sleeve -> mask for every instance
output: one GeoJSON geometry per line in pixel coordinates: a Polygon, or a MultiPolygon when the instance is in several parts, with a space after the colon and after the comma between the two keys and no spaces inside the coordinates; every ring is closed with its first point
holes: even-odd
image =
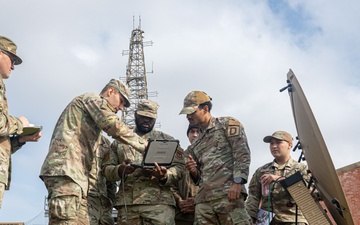
{"type": "MultiPolygon", "coordinates": [[[[182,182],[177,181],[179,182],[177,182],[172,185],[171,186],[171,191],[175,199],[176,203],[178,203],[180,199],[181,201],[182,199],[180,192],[179,187],[181,183],[182,182]]],[[[185,177],[181,178],[184,179],[184,178],[185,177]]]]}
{"type": "Polygon", "coordinates": [[[23,125],[22,123],[17,117],[8,115],[7,112],[7,104],[5,100],[3,100],[3,97],[5,96],[0,96],[0,137],[8,136],[12,134],[21,134],[23,129],[23,125]]]}
{"type": "Polygon", "coordinates": [[[19,142],[19,136],[12,136],[11,138],[10,136],[11,150],[11,154],[15,153],[18,150],[24,145],[26,144],[26,142],[22,143],[19,142]]]}
{"type": "Polygon", "coordinates": [[[193,183],[194,185],[198,186],[200,182],[201,176],[200,166],[201,166],[198,159],[194,153],[194,152],[190,145],[187,150],[188,154],[191,155],[195,162],[197,163],[197,167],[198,179],[196,179],[190,174],[192,173],[189,173],[190,179],[193,183]]]}
{"type": "Polygon", "coordinates": [[[249,189],[249,194],[248,198],[246,202],[246,207],[247,211],[251,218],[257,218],[257,214],[258,210],[261,200],[262,196],[261,191],[261,185],[260,178],[261,176],[259,168],[253,175],[253,176],[249,184],[248,191],[249,189]]]}
{"type": "Polygon", "coordinates": [[[102,170],[104,171],[104,175],[108,181],[117,181],[121,179],[121,178],[118,173],[118,172],[120,165],[125,159],[123,151],[121,151],[121,148],[122,144],[115,140],[111,144],[110,154],[108,159],[104,162],[102,166],[102,170]]]}
{"type": "Polygon", "coordinates": [[[144,151],[145,147],[144,145],[145,141],[131,130],[125,123],[121,122],[118,116],[112,111],[108,105],[108,103],[105,99],[101,98],[100,102],[95,100],[95,101],[91,99],[85,103],[85,107],[87,107],[87,110],[99,127],[111,137],[121,142],[122,143],[130,145],[140,152],[144,151]]]}
{"type": "Polygon", "coordinates": [[[227,138],[232,150],[234,160],[233,169],[233,178],[241,178],[248,182],[249,168],[251,159],[250,154],[250,149],[248,145],[247,139],[243,125],[237,120],[235,118],[229,117],[225,123],[226,135],[227,138]]]}
{"type": "Polygon", "coordinates": [[[107,197],[112,200],[113,205],[116,201],[116,192],[117,186],[116,182],[112,181],[106,181],[106,183],[107,197]]]}

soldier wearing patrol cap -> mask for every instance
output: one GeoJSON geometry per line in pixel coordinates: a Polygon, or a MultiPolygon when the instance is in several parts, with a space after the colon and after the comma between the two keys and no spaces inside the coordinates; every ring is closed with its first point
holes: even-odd
{"type": "Polygon", "coordinates": [[[266,164],[258,168],[253,175],[249,185],[249,197],[246,203],[246,208],[254,223],[257,223],[257,214],[259,208],[265,211],[269,210],[269,205],[271,205],[270,211],[274,213],[275,217],[270,219],[272,225],[282,224],[287,225],[304,225],[308,224],[300,210],[296,210],[296,204],[288,192],[283,188],[279,182],[287,177],[292,175],[298,171],[302,174],[305,181],[309,180],[307,172],[307,166],[291,158],[290,153],[292,146],[293,138],[288,132],[279,130],[281,131],[276,131],[272,134],[264,137],[263,141],[270,144],[270,151],[274,158],[272,162],[266,164]]]}
{"type": "Polygon", "coordinates": [[[250,151],[243,125],[236,119],[232,117],[213,117],[210,112],[212,107],[211,99],[204,91],[192,91],[185,97],[183,108],[179,114],[185,114],[190,125],[199,125],[201,130],[200,134],[188,149],[189,155],[186,166],[195,184],[200,186],[195,198],[195,220],[194,224],[241,224],[246,225],[251,224],[251,220],[245,209],[245,201],[247,193],[244,185],[248,179],[250,160],[250,151]]]}
{"type": "Polygon", "coordinates": [[[75,97],[64,110],[60,116],[54,129],[50,144],[48,153],[41,168],[40,177],[44,182],[48,192],[49,218],[49,224],[89,224],[87,205],[87,197],[89,185],[89,176],[92,166],[92,162],[97,153],[101,139],[102,131],[120,142],[131,145],[136,151],[143,152],[147,143],[124,124],[120,120],[116,113],[126,107],[130,106],[129,98],[130,92],[129,88],[121,81],[117,79],[111,79],[101,92],[100,94],[88,93],[75,97]]]}
{"type": "Polygon", "coordinates": [[[5,190],[9,190],[10,186],[11,160],[11,154],[15,152],[23,146],[27,142],[35,142],[39,140],[41,136],[41,131],[32,135],[24,136],[17,136],[23,132],[23,127],[29,126],[29,121],[25,116],[15,117],[8,114],[8,105],[6,95],[6,90],[4,80],[9,78],[12,70],[14,70],[15,66],[21,64],[22,60],[16,55],[17,46],[13,41],[6,37],[0,35],[0,107],[0,176],[0,208],[1,208],[4,192],[5,190]]]}
{"type": "MultiPolygon", "coordinates": [[[[184,170],[184,163],[183,150],[179,147],[174,157],[170,169],[165,167],[156,165],[156,169],[151,169],[135,168],[129,165],[130,162],[141,162],[144,156],[136,151],[131,146],[115,141],[111,145],[110,159],[102,166],[108,180],[113,181],[121,180],[121,185],[116,195],[116,202],[114,207],[118,210],[117,224],[130,224],[134,225],[153,224],[165,224],[174,225],[174,221],[176,202],[169,187],[182,177],[184,170]]],[[[152,138],[153,139],[173,139],[173,137],[163,132],[154,129],[157,116],[158,104],[150,100],[140,100],[135,111],[135,120],[136,126],[133,131],[144,139],[152,138]]]]}

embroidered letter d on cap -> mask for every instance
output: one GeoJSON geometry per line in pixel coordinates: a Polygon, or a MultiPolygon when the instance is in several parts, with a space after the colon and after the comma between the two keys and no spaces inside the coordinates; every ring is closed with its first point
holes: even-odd
{"type": "Polygon", "coordinates": [[[212,100],[205,92],[201,91],[192,91],[185,97],[184,102],[183,108],[179,114],[191,114],[195,112],[199,105],[212,100]]]}

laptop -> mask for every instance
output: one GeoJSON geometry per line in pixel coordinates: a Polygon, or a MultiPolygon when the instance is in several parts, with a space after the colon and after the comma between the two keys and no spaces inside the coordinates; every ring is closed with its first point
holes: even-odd
{"type": "Polygon", "coordinates": [[[178,146],[179,146],[179,140],[173,139],[149,139],[148,144],[145,150],[142,162],[140,163],[136,163],[136,162],[129,164],[132,166],[138,168],[155,168],[155,162],[160,166],[165,166],[163,167],[169,168],[171,165],[178,146]]]}

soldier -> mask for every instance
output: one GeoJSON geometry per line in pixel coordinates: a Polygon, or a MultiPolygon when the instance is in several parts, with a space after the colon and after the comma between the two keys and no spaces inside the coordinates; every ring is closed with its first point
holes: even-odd
{"type": "Polygon", "coordinates": [[[113,205],[115,202],[115,195],[117,186],[115,182],[111,182],[106,179],[101,169],[102,163],[109,159],[111,142],[104,136],[101,137],[101,142],[93,160],[92,168],[89,176],[89,180],[88,205],[88,211],[89,215],[90,225],[114,225],[114,220],[112,214],[113,205]]]}
{"type": "Polygon", "coordinates": [[[290,155],[290,151],[292,147],[292,136],[288,133],[284,131],[276,131],[271,135],[264,137],[263,141],[266,143],[270,143],[270,151],[274,158],[272,162],[266,164],[256,170],[249,184],[249,197],[246,203],[246,207],[254,223],[257,221],[258,208],[267,211],[270,203],[271,207],[271,210],[275,215],[271,222],[272,225],[282,224],[283,225],[304,225],[308,223],[299,209],[298,214],[296,216],[296,207],[294,201],[290,195],[281,185],[278,181],[282,180],[298,171],[303,175],[305,181],[309,180],[307,172],[307,166],[292,159],[290,155]],[[297,216],[297,223],[295,223],[296,217],[297,216]]]}
{"type": "Polygon", "coordinates": [[[147,144],[144,140],[130,130],[125,124],[121,122],[116,114],[118,111],[130,106],[129,97],[130,91],[124,83],[116,79],[111,79],[109,83],[104,87],[100,94],[87,93],[74,98],[63,111],[58,120],[51,139],[48,153],[41,168],[40,177],[44,182],[48,192],[49,216],[49,224],[85,224],[89,224],[87,205],[87,199],[89,175],[92,165],[92,161],[95,156],[95,152],[100,142],[102,131],[106,132],[109,136],[122,142],[132,145],[137,151],[142,152],[147,144]]]}
{"type": "Polygon", "coordinates": [[[4,80],[10,77],[11,70],[15,70],[15,65],[18,65],[22,63],[22,59],[18,56],[16,54],[17,47],[15,43],[6,37],[0,36],[0,107],[0,208],[1,208],[4,192],[5,190],[9,190],[10,186],[11,168],[11,155],[21,148],[27,142],[38,142],[42,134],[40,131],[32,135],[24,136],[19,136],[23,131],[23,127],[26,127],[30,125],[28,119],[23,116],[17,117],[8,115],[8,105],[6,95],[6,90],[4,80]]]}
{"type": "MultiPolygon", "coordinates": [[[[192,225],[194,222],[194,217],[195,209],[194,198],[198,190],[198,186],[194,185],[190,178],[189,172],[187,170],[183,177],[172,187],[172,191],[174,196],[177,203],[177,207],[175,213],[175,221],[176,225],[192,225]]],[[[200,129],[198,125],[189,125],[187,131],[187,136],[190,143],[193,143],[195,139],[199,136],[200,129]]],[[[189,151],[185,151],[184,155],[186,160],[188,152],[189,151]]]]}
{"type": "Polygon", "coordinates": [[[244,201],[247,195],[244,184],[247,182],[250,162],[250,152],[244,128],[238,120],[232,117],[221,117],[217,118],[213,117],[210,112],[212,107],[211,99],[204,91],[192,91],[184,98],[184,106],[180,113],[186,115],[190,125],[199,125],[201,130],[200,135],[188,149],[189,153],[186,166],[195,184],[200,186],[195,198],[195,224],[239,224],[246,225],[251,223],[251,220],[245,209],[244,201]]]}
{"type": "MultiPolygon", "coordinates": [[[[185,169],[184,164],[183,150],[179,147],[174,157],[173,162],[170,168],[160,167],[156,164],[156,169],[151,169],[135,168],[126,164],[126,163],[142,161],[143,155],[136,151],[131,146],[115,141],[112,144],[110,158],[104,165],[105,176],[111,181],[121,180],[121,184],[117,193],[115,207],[118,211],[117,224],[130,224],[134,225],[153,224],[163,224],[174,225],[174,220],[176,203],[171,191],[170,186],[180,179],[185,169]]],[[[140,100],[135,113],[135,120],[136,126],[134,131],[144,139],[152,138],[153,139],[174,139],[169,135],[153,128],[157,117],[158,103],[148,100],[140,100]]]]}

